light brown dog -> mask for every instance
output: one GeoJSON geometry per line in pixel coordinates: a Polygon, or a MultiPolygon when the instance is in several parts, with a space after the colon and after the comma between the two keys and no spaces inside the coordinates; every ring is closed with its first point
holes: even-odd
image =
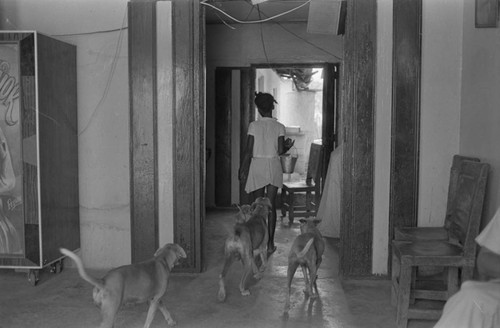
{"type": "Polygon", "coordinates": [[[87,274],[80,258],[75,253],[61,247],[60,252],[69,257],[76,263],[80,276],[85,280],[95,286],[93,292],[93,298],[95,303],[101,310],[102,317],[101,328],[109,328],[113,327],[116,314],[122,304],[150,302],[147,318],[144,327],[149,328],[156,312],[159,307],[169,325],[175,325],[175,322],[162,302],[161,298],[166,292],[169,276],[172,269],[178,262],[180,258],[186,258],[186,253],[178,244],[167,244],[156,251],[153,258],[139,263],[122,266],[111,270],[101,279],[95,278],[87,274]]]}
{"type": "Polygon", "coordinates": [[[239,287],[240,291],[243,296],[250,295],[249,289],[245,289],[245,283],[249,274],[253,271],[255,279],[260,279],[265,269],[267,261],[267,250],[268,234],[267,221],[269,212],[272,208],[270,200],[266,197],[260,197],[249,207],[241,207],[234,226],[230,236],[226,239],[224,248],[225,258],[224,266],[220,275],[218,297],[219,301],[224,301],[226,297],[225,283],[224,280],[229,268],[235,259],[241,259],[244,269],[239,287]],[[262,262],[260,270],[257,267],[254,257],[259,254],[262,262]]]}
{"type": "Polygon", "coordinates": [[[287,274],[288,292],[284,310],[284,318],[288,318],[288,314],[290,306],[291,283],[297,268],[300,265],[302,269],[306,285],[306,289],[304,292],[312,298],[315,298],[319,296],[316,282],[318,269],[322,261],[322,256],[325,248],[325,244],[322,236],[316,226],[321,220],[312,220],[300,219],[301,226],[300,224],[301,235],[297,236],[292,245],[288,258],[288,267],[287,274]],[[313,292],[313,286],[316,293],[313,292]]]}

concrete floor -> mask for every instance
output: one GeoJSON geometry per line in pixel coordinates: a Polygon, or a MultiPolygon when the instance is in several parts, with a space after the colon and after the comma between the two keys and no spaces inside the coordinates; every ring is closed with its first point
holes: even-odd
{"type": "MultiPolygon", "coordinates": [[[[388,280],[357,280],[341,281],[338,276],[338,256],[336,240],[328,238],[323,262],[318,274],[318,287],[320,291],[320,298],[314,301],[305,298],[303,292],[304,284],[302,274],[298,269],[293,282],[292,308],[287,322],[282,317],[283,307],[286,294],[286,279],[287,257],[291,242],[299,232],[298,224],[288,228],[288,220],[279,221],[276,234],[277,251],[270,257],[269,265],[261,281],[249,281],[251,295],[244,297],[239,294],[238,284],[242,271],[242,264],[234,263],[229,272],[227,282],[227,300],[223,303],[217,302],[218,277],[223,261],[223,242],[232,224],[235,210],[208,211],[205,226],[205,271],[197,275],[184,275],[176,274],[170,277],[169,287],[164,300],[178,327],[223,327],[332,327],[379,327],[394,328],[394,310],[390,304],[390,284],[388,280]]],[[[67,263],[65,268],[59,275],[42,270],[38,285],[33,287],[28,283],[26,274],[4,269],[0,271],[0,328],[48,327],[52,328],[63,327],[85,328],[99,326],[100,314],[92,300],[92,286],[80,278],[76,270],[67,263]]],[[[115,328],[143,327],[147,311],[147,304],[124,306],[117,315],[115,328]]],[[[430,328],[435,323],[431,321],[411,321],[408,328],[430,328]]],[[[167,327],[166,322],[161,314],[157,313],[151,327],[167,327]]],[[[100,278],[106,271],[88,270],[92,274],[100,278]]]]}

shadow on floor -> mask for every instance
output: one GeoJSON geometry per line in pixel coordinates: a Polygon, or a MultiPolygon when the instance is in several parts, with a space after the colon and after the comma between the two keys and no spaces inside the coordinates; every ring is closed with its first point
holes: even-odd
{"type": "MultiPolygon", "coordinates": [[[[270,257],[269,264],[262,280],[250,282],[250,296],[242,297],[237,289],[243,266],[238,263],[233,264],[227,276],[227,300],[223,303],[217,302],[218,277],[223,261],[223,243],[233,223],[234,210],[217,211],[208,211],[204,225],[205,230],[204,247],[205,269],[203,273],[194,275],[175,274],[170,277],[169,288],[163,300],[179,327],[201,327],[205,328],[244,327],[329,327],[394,327],[394,311],[390,304],[390,282],[385,280],[353,280],[341,282],[338,276],[338,261],[337,240],[328,238],[324,258],[318,276],[319,299],[315,301],[305,298],[302,273],[298,269],[293,281],[292,307],[290,311],[290,318],[286,321],[281,318],[286,294],[286,276],[288,251],[292,241],[299,232],[298,223],[289,228],[287,219],[278,222],[276,234],[277,251],[270,257]]],[[[0,270],[0,328],[48,327],[52,328],[63,327],[85,328],[100,326],[100,311],[93,305],[91,285],[81,279],[75,268],[66,268],[59,275],[42,270],[39,283],[35,288],[29,284],[25,275],[13,270],[0,270]]],[[[147,304],[125,306],[118,312],[115,328],[142,327],[146,318],[147,304]]],[[[167,327],[166,323],[161,314],[157,313],[151,327],[167,327]]],[[[434,323],[429,322],[411,322],[408,328],[430,328],[434,323]]],[[[88,270],[95,277],[104,276],[105,270],[88,270]]]]}

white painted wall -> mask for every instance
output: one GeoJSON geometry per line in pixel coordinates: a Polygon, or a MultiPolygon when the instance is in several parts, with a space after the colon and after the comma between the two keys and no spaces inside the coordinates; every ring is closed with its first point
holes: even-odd
{"type": "Polygon", "coordinates": [[[453,155],[459,153],[460,98],[461,78],[461,58],[463,4],[459,1],[453,0],[424,0],[422,11],[422,60],[421,93],[420,169],[418,219],[418,226],[443,226],[445,217],[449,176],[453,155]]]}
{"type": "Polygon", "coordinates": [[[500,204],[500,140],[500,28],[475,28],[474,13],[474,0],[464,0],[463,25],[463,64],[461,98],[460,145],[460,152],[466,155],[476,156],[491,165],[485,208],[483,212],[483,226],[489,221],[500,204]]]}
{"type": "Polygon", "coordinates": [[[120,32],[127,9],[127,0],[53,0],[49,1],[27,0],[0,0],[0,27],[5,30],[34,30],[77,46],[78,127],[79,135],[79,180],[81,235],[81,255],[86,266],[93,268],[107,268],[129,263],[131,259],[130,238],[129,123],[128,70],[127,29],[123,30],[121,43],[118,49],[120,32]]]}

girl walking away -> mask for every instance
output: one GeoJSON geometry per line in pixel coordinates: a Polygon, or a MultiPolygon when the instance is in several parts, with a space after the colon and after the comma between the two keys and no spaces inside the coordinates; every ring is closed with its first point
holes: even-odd
{"type": "Polygon", "coordinates": [[[246,182],[245,191],[252,194],[253,201],[259,197],[268,197],[272,205],[272,211],[268,221],[269,238],[268,245],[268,255],[272,254],[276,249],[274,242],[274,238],[277,218],[276,199],[278,189],[282,187],[283,179],[283,173],[279,156],[285,153],[293,146],[294,142],[289,138],[285,139],[285,126],[272,117],[272,113],[276,101],[271,94],[259,92],[255,94],[254,102],[261,117],[257,120],[250,123],[248,130],[247,143],[242,164],[239,171],[239,179],[246,182]]]}

